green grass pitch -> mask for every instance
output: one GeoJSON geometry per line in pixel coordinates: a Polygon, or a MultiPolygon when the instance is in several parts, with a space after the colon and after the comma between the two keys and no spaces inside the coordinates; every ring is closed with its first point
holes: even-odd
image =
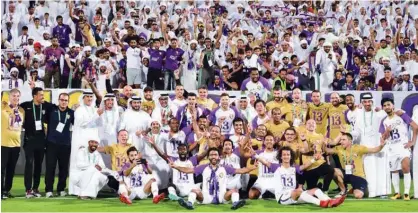
{"type": "MultiPolygon", "coordinates": [[[[1,211],[4,212],[184,212],[189,211],[181,207],[174,201],[165,200],[157,204],[153,204],[151,199],[145,200],[135,200],[131,206],[123,204],[116,198],[99,198],[95,200],[77,200],[74,196],[52,198],[48,199],[42,198],[24,199],[24,190],[23,177],[19,176],[15,178],[12,194],[17,197],[15,198],[1,201],[1,211]]],[[[418,200],[405,201],[401,200],[394,201],[390,200],[372,199],[354,200],[350,195],[345,202],[341,206],[336,208],[324,209],[308,204],[288,206],[284,206],[277,204],[275,200],[247,200],[247,205],[236,212],[409,212],[418,211],[418,200]]],[[[230,212],[231,204],[215,205],[200,205],[196,204],[193,211],[202,212],[230,212]]],[[[44,187],[42,182],[39,190],[43,191],[44,187]]],[[[403,187],[401,184],[401,192],[403,187]]],[[[335,189],[335,186],[330,187],[335,189]]]]}

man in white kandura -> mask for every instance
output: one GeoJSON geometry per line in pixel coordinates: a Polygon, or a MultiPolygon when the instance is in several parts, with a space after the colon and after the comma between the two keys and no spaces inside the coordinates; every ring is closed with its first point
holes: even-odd
{"type": "MultiPolygon", "coordinates": [[[[360,100],[363,106],[363,109],[357,109],[357,112],[355,120],[356,122],[352,132],[353,137],[357,138],[357,141],[360,141],[360,144],[370,148],[380,145],[380,139],[381,135],[379,132],[379,125],[381,121],[386,115],[383,110],[375,113],[374,108],[375,108],[372,94],[368,92],[360,94],[360,100]]],[[[384,196],[390,194],[391,189],[390,182],[390,175],[387,153],[386,149],[383,150],[375,154],[366,154],[363,160],[365,167],[364,167],[367,183],[368,181],[368,187],[369,197],[384,196]]]]}
{"type": "Polygon", "coordinates": [[[141,97],[135,96],[128,100],[127,109],[122,115],[120,123],[119,130],[124,129],[128,131],[129,135],[129,139],[128,141],[132,143],[138,150],[143,150],[143,144],[140,140],[142,133],[148,129],[151,118],[149,114],[145,112],[140,109],[141,105],[141,97]]]}
{"type": "Polygon", "coordinates": [[[393,200],[400,199],[401,197],[399,189],[400,179],[399,174],[399,170],[402,170],[404,177],[404,200],[409,201],[410,199],[409,194],[411,182],[410,165],[411,151],[411,147],[414,146],[417,139],[418,125],[405,113],[400,116],[394,113],[394,103],[393,99],[387,98],[383,98],[381,101],[381,105],[388,116],[383,119],[380,125],[380,132],[384,134],[383,138],[388,138],[386,142],[389,142],[389,165],[392,176],[392,182],[395,193],[391,198],[393,200]],[[412,127],[413,133],[412,140],[409,140],[409,130],[408,126],[412,127]]]}
{"type": "Polygon", "coordinates": [[[100,116],[103,114],[103,109],[96,109],[94,105],[93,92],[84,92],[79,101],[80,105],[75,112],[75,117],[72,135],[71,148],[70,166],[69,189],[69,194],[74,194],[74,181],[72,181],[74,173],[72,171],[76,169],[76,164],[77,150],[82,146],[87,147],[89,137],[94,136],[98,136],[98,132],[100,116]]]}
{"type": "Polygon", "coordinates": [[[107,175],[113,175],[117,179],[119,179],[119,175],[115,172],[110,170],[105,167],[103,160],[99,152],[96,151],[99,143],[99,140],[97,136],[93,136],[88,139],[88,146],[80,146],[76,152],[75,168],[71,172],[73,178],[69,181],[73,186],[73,191],[71,194],[79,196],[80,199],[91,199],[96,198],[99,191],[107,184],[108,180],[107,175]]]}
{"type": "MultiPolygon", "coordinates": [[[[418,199],[418,181],[417,183],[418,177],[418,172],[414,172],[413,175],[413,179],[415,180],[416,184],[414,184],[414,188],[415,196],[414,194],[415,199],[418,199]]],[[[412,120],[416,123],[418,123],[418,107],[416,107],[413,113],[413,115],[412,120]]],[[[413,163],[413,171],[418,171],[418,160],[414,160],[413,163]]],[[[418,159],[418,148],[414,148],[413,155],[413,159],[418,159]]],[[[415,143],[416,145],[416,142],[415,143]]]]}
{"type": "MultiPolygon", "coordinates": [[[[100,145],[101,147],[110,146],[117,143],[117,132],[119,124],[120,116],[119,112],[119,108],[117,104],[116,98],[114,94],[108,93],[104,97],[100,105],[100,109],[103,109],[104,113],[100,116],[99,123],[99,131],[100,145]]],[[[103,159],[107,167],[111,167],[110,155],[102,154],[103,159]]]]}

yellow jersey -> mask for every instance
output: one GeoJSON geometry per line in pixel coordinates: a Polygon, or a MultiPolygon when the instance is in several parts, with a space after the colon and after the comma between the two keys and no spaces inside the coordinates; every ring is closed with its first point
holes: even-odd
{"type": "Polygon", "coordinates": [[[282,147],[286,146],[290,148],[294,151],[295,155],[295,164],[300,165],[301,163],[300,159],[301,157],[301,153],[300,151],[304,146],[303,142],[299,140],[298,140],[291,142],[283,141],[279,142],[281,148],[282,147]]]}
{"type": "Polygon", "coordinates": [[[2,104],[1,115],[1,126],[2,130],[1,137],[1,146],[8,147],[20,147],[21,145],[21,134],[24,117],[25,113],[23,108],[19,106],[16,112],[7,104],[2,104]]]}
{"type": "MultiPolygon", "coordinates": [[[[302,155],[302,161],[303,163],[308,162],[314,158],[313,154],[320,153],[324,152],[323,151],[322,149],[323,145],[323,141],[321,140],[325,137],[321,134],[315,133],[316,132],[312,133],[307,131],[306,134],[306,138],[308,145],[308,152],[314,152],[308,155],[302,155]]],[[[317,160],[311,165],[307,168],[305,169],[307,170],[311,170],[316,168],[326,162],[324,158],[322,156],[321,159],[317,160]]]]}
{"type": "Polygon", "coordinates": [[[274,124],[273,120],[270,121],[265,124],[265,125],[268,131],[272,133],[275,138],[281,138],[285,130],[290,127],[289,123],[285,121],[282,121],[278,124],[274,124]]]}
{"type": "MultiPolygon", "coordinates": [[[[259,139],[256,139],[254,138],[250,140],[250,143],[252,147],[255,151],[257,150],[261,150],[263,145],[263,140],[259,139]]],[[[250,174],[254,175],[258,175],[258,171],[257,169],[252,171],[248,174],[252,175],[250,174]]],[[[247,161],[247,167],[253,165],[255,165],[251,163],[251,160],[253,159],[249,158],[247,161]]]]}
{"type": "Polygon", "coordinates": [[[128,159],[127,150],[132,146],[127,144],[128,145],[124,146],[120,144],[112,144],[112,145],[104,147],[105,153],[111,155],[111,159],[112,169],[114,171],[121,171],[124,164],[128,162],[129,162],[129,157],[128,159]]]}
{"type": "Polygon", "coordinates": [[[217,106],[217,105],[212,99],[208,98],[204,100],[205,99],[198,98],[197,100],[197,104],[202,105],[203,107],[208,109],[211,110],[215,109],[217,106]]]}
{"type": "Polygon", "coordinates": [[[352,165],[352,174],[359,177],[365,178],[365,175],[363,165],[363,155],[367,154],[368,150],[369,149],[365,146],[355,144],[357,145],[352,145],[351,147],[346,150],[342,146],[338,146],[334,149],[339,158],[340,161],[343,168],[345,168],[345,165],[352,165]]]}
{"type": "Polygon", "coordinates": [[[320,103],[317,107],[315,104],[311,103],[309,103],[308,106],[308,112],[309,118],[315,120],[317,126],[316,127],[316,132],[323,135],[326,135],[327,131],[328,123],[329,107],[333,105],[329,103],[320,103]]]}
{"type": "MultiPolygon", "coordinates": [[[[282,111],[282,107],[284,107],[288,105],[288,104],[287,100],[283,98],[283,99],[280,100],[282,101],[274,101],[276,100],[269,101],[266,105],[266,109],[268,112],[272,110],[273,108],[277,108],[276,107],[281,109],[282,111]]],[[[282,114],[283,115],[284,115],[283,111],[282,114]]]]}
{"type": "Polygon", "coordinates": [[[329,116],[328,120],[329,126],[329,138],[333,140],[334,139],[339,135],[340,131],[340,126],[342,125],[346,125],[348,124],[346,118],[346,112],[348,109],[349,108],[345,105],[340,104],[338,107],[330,106],[329,111],[329,116]]]}

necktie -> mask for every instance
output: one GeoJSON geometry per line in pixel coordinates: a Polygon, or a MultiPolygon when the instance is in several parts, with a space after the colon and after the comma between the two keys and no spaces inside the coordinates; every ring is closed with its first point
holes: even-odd
{"type": "Polygon", "coordinates": [[[9,43],[12,39],[11,29],[7,28],[7,40],[9,43]]]}

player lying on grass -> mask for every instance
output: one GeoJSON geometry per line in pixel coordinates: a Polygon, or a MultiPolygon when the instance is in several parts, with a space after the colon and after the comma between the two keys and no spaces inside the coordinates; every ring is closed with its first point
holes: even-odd
{"type": "MultiPolygon", "coordinates": [[[[342,165],[342,170],[335,168],[335,175],[339,182],[344,181],[345,184],[350,183],[353,188],[353,193],[355,198],[359,199],[363,198],[364,194],[367,189],[367,184],[363,167],[363,158],[364,154],[377,153],[381,151],[385,144],[384,139],[381,139],[381,143],[379,146],[371,148],[362,145],[352,144],[353,136],[349,133],[342,133],[339,142],[342,146],[338,146],[332,149],[328,148],[324,148],[327,154],[336,154],[338,157],[342,165]]],[[[346,195],[346,188],[344,188],[342,195],[346,195]]]]}
{"type": "MultiPolygon", "coordinates": [[[[198,155],[195,155],[189,158],[189,149],[187,143],[181,143],[177,145],[177,149],[179,158],[171,157],[161,151],[155,143],[155,137],[147,137],[146,139],[152,146],[160,157],[167,161],[167,163],[173,162],[177,166],[192,168],[198,165],[198,162],[206,156],[206,152],[198,155]]],[[[197,189],[201,188],[196,184],[195,185],[193,174],[188,174],[177,170],[173,170],[172,175],[172,183],[170,183],[168,188],[169,196],[170,200],[179,200],[178,194],[180,197],[184,197],[190,194],[193,189],[197,189]]]]}
{"type": "Polygon", "coordinates": [[[237,190],[227,190],[227,175],[234,174],[245,174],[257,169],[257,166],[253,166],[248,168],[235,169],[229,166],[223,165],[220,164],[220,151],[216,148],[208,148],[208,154],[209,164],[201,165],[193,168],[181,167],[173,163],[169,163],[171,167],[184,173],[198,175],[202,174],[203,177],[202,190],[198,189],[193,189],[191,193],[189,194],[188,201],[181,199],[179,200],[179,204],[184,207],[188,209],[194,209],[193,205],[196,199],[202,204],[220,204],[230,200],[232,201],[232,205],[231,209],[234,210],[239,208],[245,205],[245,200],[239,200],[239,194],[237,190]]]}
{"type": "Polygon", "coordinates": [[[271,163],[263,159],[261,156],[255,155],[257,160],[274,172],[274,179],[276,183],[275,190],[275,197],[278,203],[284,205],[289,205],[303,203],[310,203],[319,206],[323,208],[336,207],[343,203],[345,199],[345,196],[335,199],[331,199],[318,188],[314,188],[306,191],[302,189],[302,185],[298,184],[297,177],[297,173],[301,174],[303,170],[307,168],[312,164],[316,162],[316,159],[321,159],[321,154],[317,153],[314,159],[300,166],[294,166],[295,160],[295,154],[290,147],[285,146],[278,151],[277,158],[281,164],[271,163]]]}
{"type": "Polygon", "coordinates": [[[127,154],[129,158],[129,162],[128,162],[123,166],[121,174],[123,178],[123,181],[121,181],[119,187],[120,201],[127,204],[131,204],[135,198],[144,199],[148,198],[152,193],[153,197],[153,203],[157,204],[165,197],[164,193],[158,195],[158,191],[159,191],[157,182],[153,175],[152,171],[148,165],[147,161],[145,159],[141,159],[141,155],[135,147],[131,147],[127,150],[127,154]]]}

